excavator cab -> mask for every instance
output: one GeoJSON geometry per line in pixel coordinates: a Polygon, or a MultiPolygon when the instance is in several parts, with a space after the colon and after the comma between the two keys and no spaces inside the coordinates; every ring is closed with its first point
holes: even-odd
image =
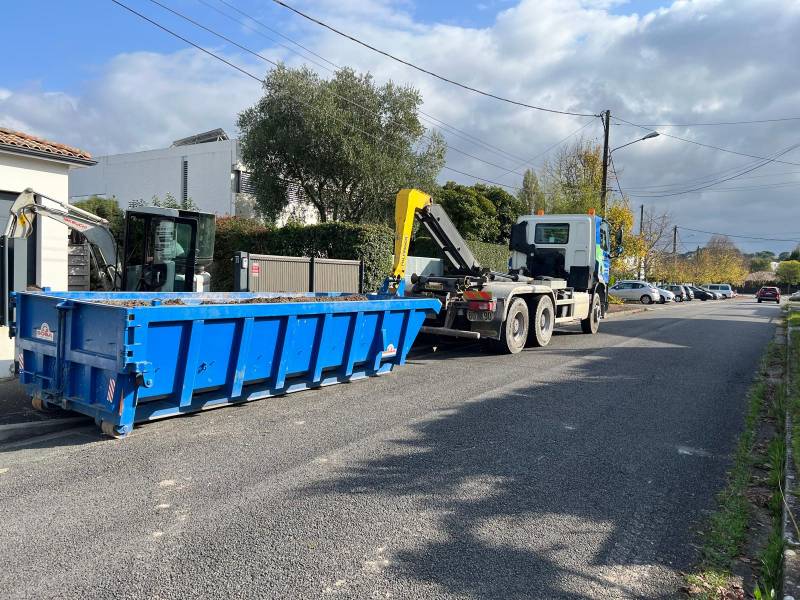
{"type": "Polygon", "coordinates": [[[127,210],[124,246],[121,268],[121,288],[126,291],[175,292],[207,290],[210,277],[205,269],[213,259],[215,221],[213,214],[169,208],[145,207],[127,210]]]}

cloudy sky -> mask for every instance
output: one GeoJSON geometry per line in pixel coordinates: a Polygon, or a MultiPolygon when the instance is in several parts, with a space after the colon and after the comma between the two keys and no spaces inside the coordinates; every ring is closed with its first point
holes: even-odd
{"type": "MultiPolygon", "coordinates": [[[[800,240],[797,196],[800,178],[800,114],[800,3],[796,0],[431,0],[286,0],[293,5],[387,51],[466,84],[525,103],[577,113],[612,111],[611,145],[616,148],[649,132],[621,121],[644,125],[689,142],[662,135],[613,153],[622,188],[634,203],[669,212],[681,227],[749,236],[800,240]],[[697,125],[707,123],[793,118],[797,119],[751,124],[697,125]]],[[[180,137],[221,126],[234,134],[236,114],[259,98],[259,84],[106,0],[32,0],[3,4],[0,13],[5,23],[6,50],[0,72],[0,124],[85,148],[96,155],[161,147],[180,137]]],[[[598,118],[558,115],[515,106],[461,90],[392,61],[314,25],[267,0],[223,0],[258,21],[300,43],[332,63],[374,73],[377,79],[412,83],[423,92],[425,113],[463,132],[446,132],[449,166],[515,188],[528,159],[539,165],[544,151],[569,135],[600,139],[601,126],[598,118]],[[466,158],[458,149],[482,159],[466,158]]],[[[265,56],[296,66],[310,60],[331,67],[217,0],[159,0],[265,56]]],[[[148,0],[120,0],[260,77],[269,65],[175,17],[148,0]]],[[[796,243],[738,239],[743,251],[790,249],[796,243]]],[[[679,237],[687,249],[704,242],[709,236],[683,229],[679,237]]],[[[444,170],[442,178],[471,183],[475,180],[444,170]]]]}

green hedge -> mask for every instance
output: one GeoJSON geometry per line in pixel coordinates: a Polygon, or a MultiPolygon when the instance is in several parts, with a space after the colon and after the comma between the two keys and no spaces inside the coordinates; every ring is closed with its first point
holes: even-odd
{"type": "MultiPolygon", "coordinates": [[[[504,273],[508,271],[509,248],[505,245],[488,243],[475,240],[468,240],[468,244],[475,257],[482,266],[498,272],[504,273]]],[[[413,241],[410,250],[410,255],[445,259],[444,256],[432,239],[424,235],[417,235],[413,241]]],[[[449,263],[446,262],[446,267],[449,268],[449,263]]]]}
{"type": "Polygon", "coordinates": [[[273,255],[360,260],[364,260],[365,290],[370,291],[378,289],[390,270],[394,235],[388,227],[381,225],[365,225],[346,223],[326,223],[315,225],[288,225],[279,229],[264,225],[257,220],[234,217],[225,217],[217,220],[214,263],[212,270],[212,289],[219,291],[231,291],[233,284],[232,256],[237,251],[273,255]]]}

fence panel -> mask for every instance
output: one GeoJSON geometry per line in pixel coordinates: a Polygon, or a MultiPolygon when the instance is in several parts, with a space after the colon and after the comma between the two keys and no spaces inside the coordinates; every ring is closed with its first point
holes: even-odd
{"type": "Polygon", "coordinates": [[[234,291],[271,292],[344,292],[357,293],[363,291],[363,261],[251,254],[239,251],[234,258],[235,269],[237,274],[234,278],[234,291]]]}

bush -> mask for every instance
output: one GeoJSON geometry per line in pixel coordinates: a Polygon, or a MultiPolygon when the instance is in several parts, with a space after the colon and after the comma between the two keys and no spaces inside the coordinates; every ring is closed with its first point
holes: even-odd
{"type": "MultiPolygon", "coordinates": [[[[488,243],[475,240],[468,240],[468,244],[475,257],[482,266],[498,272],[504,273],[508,271],[509,248],[504,245],[488,243]]],[[[419,235],[412,241],[410,255],[444,259],[444,255],[430,237],[419,235]]],[[[445,259],[446,268],[449,268],[449,262],[445,259]]]]}
{"type": "Polygon", "coordinates": [[[338,222],[313,225],[288,225],[279,229],[264,225],[257,220],[234,217],[217,219],[214,264],[212,274],[212,289],[219,291],[230,291],[233,285],[232,258],[236,251],[264,254],[358,260],[364,260],[365,290],[372,291],[378,289],[390,270],[394,236],[388,227],[381,225],[364,225],[338,222]]]}

